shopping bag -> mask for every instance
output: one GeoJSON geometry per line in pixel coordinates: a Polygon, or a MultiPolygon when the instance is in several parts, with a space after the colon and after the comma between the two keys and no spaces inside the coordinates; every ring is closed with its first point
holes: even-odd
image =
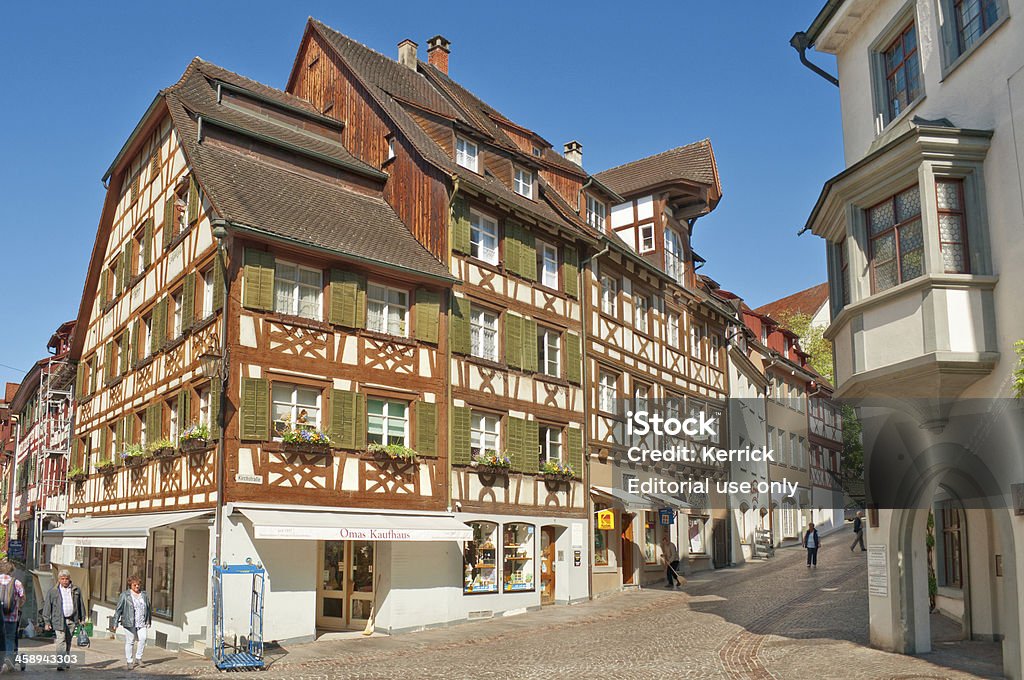
{"type": "Polygon", "coordinates": [[[77,626],[77,638],[76,643],[78,647],[88,647],[90,644],[90,640],[86,630],[84,626],[77,626]]]}

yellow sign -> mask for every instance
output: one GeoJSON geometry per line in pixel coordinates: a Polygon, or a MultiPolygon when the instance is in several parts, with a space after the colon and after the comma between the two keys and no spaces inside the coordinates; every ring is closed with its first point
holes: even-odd
{"type": "Polygon", "coordinates": [[[608,509],[597,512],[597,526],[599,530],[613,530],[615,527],[615,514],[613,510],[608,509]]]}

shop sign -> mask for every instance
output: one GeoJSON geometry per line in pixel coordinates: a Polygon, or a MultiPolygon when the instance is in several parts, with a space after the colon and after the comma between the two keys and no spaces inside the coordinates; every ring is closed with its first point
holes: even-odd
{"type": "Polygon", "coordinates": [[[670,526],[674,524],[675,514],[673,510],[669,508],[663,508],[658,510],[660,526],[670,526]]]}
{"type": "Polygon", "coordinates": [[[599,530],[614,530],[615,526],[615,515],[613,510],[608,509],[597,512],[597,522],[599,530]]]}
{"type": "Polygon", "coordinates": [[[20,560],[24,559],[24,545],[21,540],[13,539],[8,542],[8,555],[10,559],[15,559],[20,560]]]}

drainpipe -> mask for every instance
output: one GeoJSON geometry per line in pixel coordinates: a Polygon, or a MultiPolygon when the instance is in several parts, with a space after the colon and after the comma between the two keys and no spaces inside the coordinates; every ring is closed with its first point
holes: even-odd
{"type": "MultiPolygon", "coordinates": [[[[766,466],[766,471],[768,487],[769,542],[773,552],[775,548],[774,541],[774,512],[772,508],[771,481],[771,474],[770,465],[770,461],[766,466]]],[[[770,447],[771,443],[769,439],[769,412],[768,408],[769,390],[771,382],[770,377],[768,383],[764,389],[765,395],[765,424],[766,448],[770,447]]],[[[764,373],[768,378],[768,372],[777,361],[777,357],[773,356],[768,364],[764,369],[764,373]]]]}
{"type": "Polygon", "coordinates": [[[221,358],[219,406],[217,416],[219,436],[216,453],[216,473],[217,503],[214,521],[215,541],[214,563],[220,564],[222,560],[222,546],[224,511],[225,465],[226,434],[225,419],[228,379],[230,364],[228,356],[228,323],[230,279],[226,270],[226,247],[225,240],[228,236],[227,221],[220,219],[211,220],[211,228],[218,245],[215,266],[225,269],[223,273],[224,288],[221,312],[221,329],[220,348],[221,358]]]}
{"type": "Polygon", "coordinates": [[[593,178],[589,176],[587,180],[578,191],[576,211],[579,215],[582,205],[582,196],[586,189],[593,183],[593,178]]]}
{"type": "MultiPolygon", "coordinates": [[[[450,514],[453,509],[452,475],[453,469],[451,451],[451,445],[453,438],[453,422],[454,402],[452,388],[452,376],[451,369],[452,361],[451,348],[450,327],[451,312],[454,307],[454,284],[449,288],[448,301],[448,318],[446,322],[445,343],[445,378],[444,389],[445,393],[448,452],[446,464],[446,504],[447,510],[450,514]]],[[[448,212],[449,216],[447,238],[448,252],[447,265],[448,271],[452,272],[452,212],[456,196],[460,188],[460,179],[457,173],[451,173],[452,189],[449,197],[448,212]]]]}
{"type": "Polygon", "coordinates": [[[818,66],[809,61],[806,55],[806,51],[811,44],[806,32],[796,32],[790,40],[790,45],[798,52],[801,63],[806,67],[835,86],[839,87],[839,80],[818,66]]]}

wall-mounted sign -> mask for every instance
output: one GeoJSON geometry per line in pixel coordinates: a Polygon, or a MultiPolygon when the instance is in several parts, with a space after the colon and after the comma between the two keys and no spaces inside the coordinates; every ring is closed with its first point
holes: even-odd
{"type": "Polygon", "coordinates": [[[597,526],[599,530],[613,530],[615,527],[615,514],[613,510],[608,509],[597,512],[597,526]]]}
{"type": "Polygon", "coordinates": [[[670,526],[674,524],[675,514],[673,510],[669,508],[663,508],[658,510],[659,518],[659,524],[663,526],[670,526]]]}
{"type": "Polygon", "coordinates": [[[235,483],[256,484],[263,484],[263,476],[259,475],[242,473],[237,473],[235,476],[235,483]]]}
{"type": "Polygon", "coordinates": [[[1024,483],[1019,484],[1011,484],[1011,491],[1014,511],[1015,515],[1024,515],[1024,483]]]}
{"type": "Polygon", "coordinates": [[[578,567],[581,566],[581,560],[582,550],[574,550],[574,566],[578,567]]]}
{"type": "Polygon", "coordinates": [[[869,596],[888,597],[887,547],[885,545],[869,545],[867,558],[868,566],[868,584],[869,596]]]}

